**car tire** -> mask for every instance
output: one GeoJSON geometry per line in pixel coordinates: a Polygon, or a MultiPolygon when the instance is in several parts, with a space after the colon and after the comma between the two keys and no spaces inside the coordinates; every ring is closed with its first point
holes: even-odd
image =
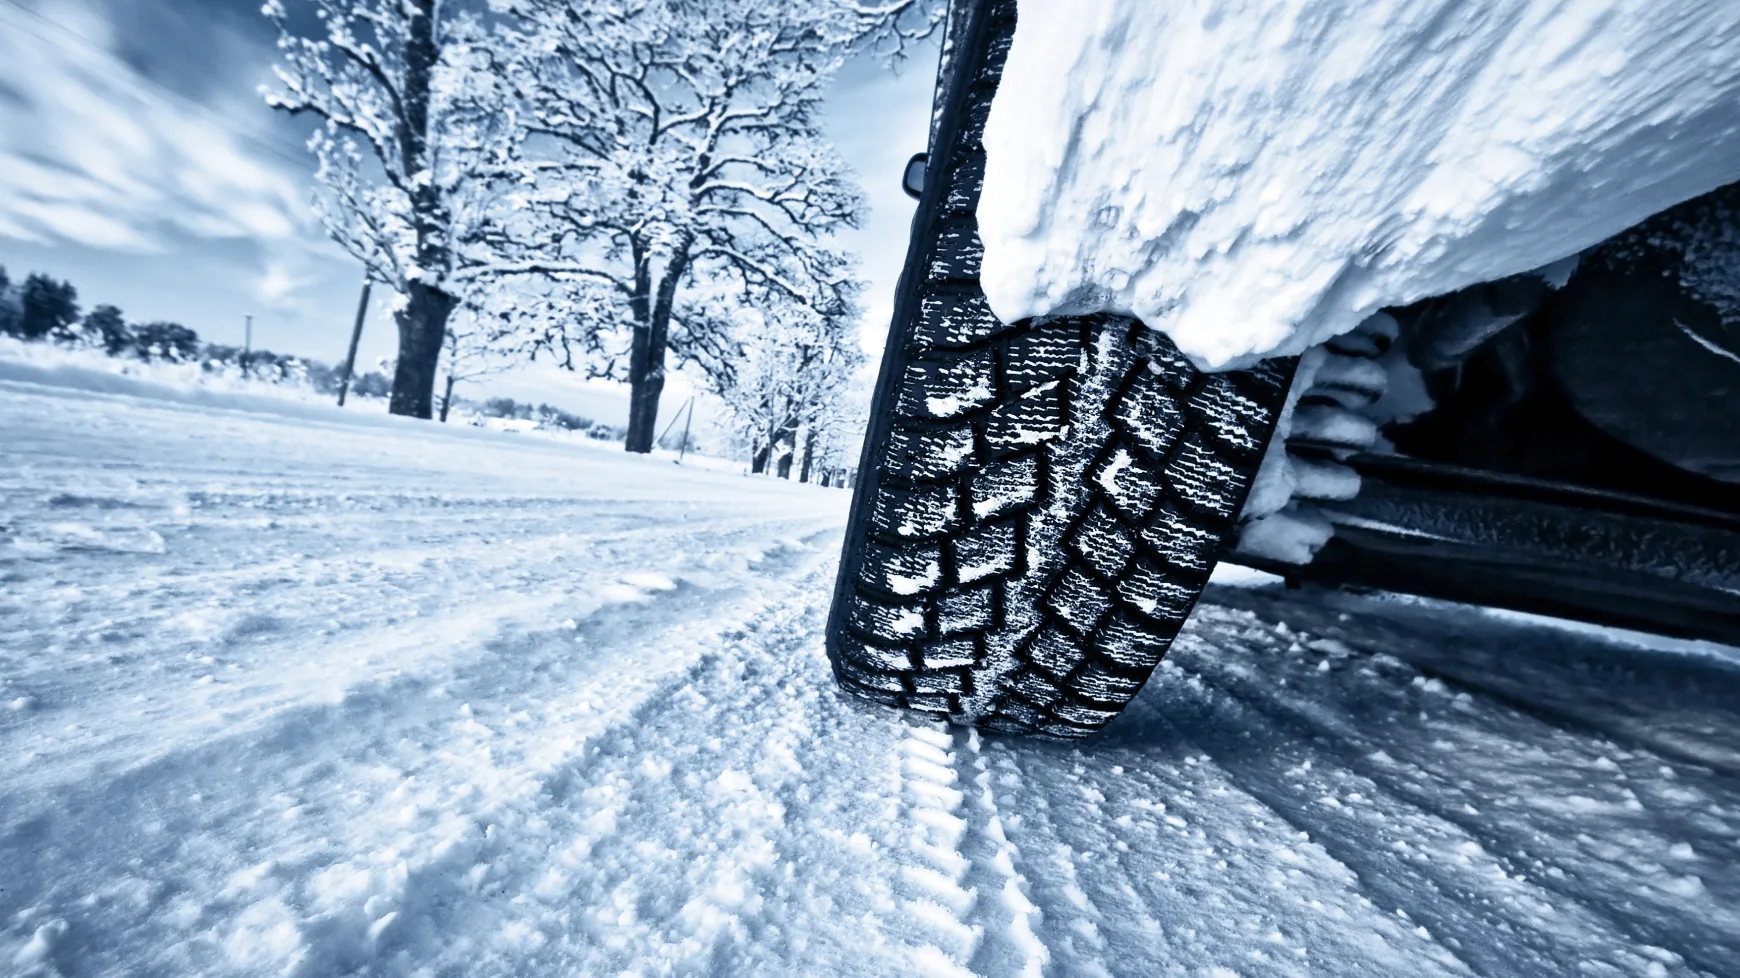
{"type": "Polygon", "coordinates": [[[981,134],[1014,28],[1014,2],[979,3],[949,64],[922,197],[874,399],[827,636],[830,660],[841,688],[863,698],[992,730],[1072,738],[1094,733],[1117,715],[1144,684],[1184,622],[1236,530],[1236,521],[1285,401],[1295,361],[1271,360],[1247,371],[1199,372],[1161,333],[1123,316],[1047,317],[1004,324],[991,312],[977,277],[982,252],[975,215],[985,162],[981,134]]]}

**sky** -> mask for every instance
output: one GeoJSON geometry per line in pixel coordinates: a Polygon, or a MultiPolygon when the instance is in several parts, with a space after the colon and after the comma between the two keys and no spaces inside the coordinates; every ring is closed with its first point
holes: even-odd
{"type": "MultiPolygon", "coordinates": [[[[314,165],[304,147],[308,124],[270,111],[257,92],[270,82],[276,35],[254,0],[0,0],[0,262],[14,280],[38,271],[74,282],[86,309],[105,302],[120,307],[130,321],[171,320],[192,327],[208,341],[240,345],[250,315],[255,346],[336,363],[342,359],[361,289],[361,267],[326,240],[308,207],[314,165]]],[[[928,45],[895,69],[869,58],[846,65],[832,95],[827,128],[864,186],[870,213],[863,227],[841,235],[840,244],[860,255],[867,284],[864,347],[874,356],[882,349],[913,208],[898,184],[906,157],[924,149],[936,51],[928,45]]],[[[535,367],[482,381],[472,392],[543,401],[607,422],[626,420],[626,393],[616,385],[581,381],[552,367],[535,367]]],[[[365,364],[391,355],[395,341],[385,299],[377,288],[358,361],[365,364]]],[[[663,411],[673,416],[688,392],[680,377],[667,386],[663,411]]]]}

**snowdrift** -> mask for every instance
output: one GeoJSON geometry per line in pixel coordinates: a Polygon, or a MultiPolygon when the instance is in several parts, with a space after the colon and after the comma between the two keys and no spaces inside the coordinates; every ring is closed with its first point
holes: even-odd
{"type": "Polygon", "coordinates": [[[1574,254],[1669,206],[1740,178],[1740,3],[1691,0],[1192,0],[1021,0],[1019,26],[984,137],[989,160],[979,214],[985,249],[982,282],[999,318],[1104,311],[1128,313],[1164,330],[1200,365],[1215,370],[1301,350],[1352,328],[1376,310],[1533,269],[1574,254]]]}

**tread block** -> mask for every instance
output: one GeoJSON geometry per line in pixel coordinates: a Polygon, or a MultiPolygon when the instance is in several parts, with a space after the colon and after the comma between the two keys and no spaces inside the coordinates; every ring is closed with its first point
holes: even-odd
{"type": "Polygon", "coordinates": [[[1087,652],[1077,640],[1054,627],[1049,626],[1042,629],[1035,637],[1029,650],[1028,659],[1034,664],[1059,680],[1065,678],[1086,658],[1087,652]]]}
{"type": "Polygon", "coordinates": [[[915,691],[919,693],[934,694],[939,693],[965,695],[971,691],[970,675],[964,670],[950,670],[948,671],[927,671],[911,674],[909,678],[915,691]]]}
{"type": "Polygon", "coordinates": [[[1038,445],[1058,440],[1067,433],[1068,426],[1062,384],[1054,383],[1030,391],[995,408],[991,413],[986,426],[986,438],[995,457],[1027,451],[1038,445]]]}
{"type": "Polygon", "coordinates": [[[992,103],[993,90],[984,86],[977,86],[970,90],[966,99],[967,103],[957,151],[976,151],[983,152],[982,136],[992,103]]]}
{"type": "Polygon", "coordinates": [[[958,712],[958,706],[950,695],[945,693],[926,693],[920,692],[909,694],[903,697],[904,703],[910,709],[922,712],[945,715],[958,712]]]}
{"type": "Polygon", "coordinates": [[[852,664],[860,669],[877,672],[907,672],[915,667],[910,653],[905,647],[887,648],[865,642],[855,637],[847,637],[839,643],[840,662],[852,664]]]}
{"type": "Polygon", "coordinates": [[[993,733],[1011,735],[1025,735],[1034,733],[1036,728],[1020,722],[1010,717],[999,714],[994,714],[980,721],[979,726],[986,731],[993,733]]]}
{"type": "Polygon", "coordinates": [[[934,593],[944,586],[941,549],[938,545],[921,543],[896,546],[870,541],[864,549],[861,560],[859,579],[863,584],[879,592],[901,597],[910,597],[934,593]]]}
{"type": "Polygon", "coordinates": [[[983,247],[977,231],[976,220],[971,218],[957,218],[940,221],[927,263],[926,279],[931,282],[973,280],[979,277],[983,253],[983,247]]]}
{"type": "Polygon", "coordinates": [[[1019,529],[1014,521],[986,524],[961,536],[951,544],[959,581],[965,583],[1008,574],[1017,569],[1019,529]]]}
{"type": "Polygon", "coordinates": [[[1178,569],[1204,578],[1212,571],[1218,555],[1219,539],[1215,533],[1192,522],[1172,506],[1163,504],[1150,514],[1146,524],[1140,532],[1140,539],[1158,559],[1178,569]]]}
{"type": "Polygon", "coordinates": [[[1010,338],[1007,346],[1005,375],[1009,393],[1016,393],[1032,389],[1073,374],[1080,370],[1083,351],[1083,327],[1079,319],[1042,319],[1033,320],[1028,328],[1010,338]]]}
{"type": "Polygon", "coordinates": [[[1180,620],[1187,616],[1201,587],[1189,582],[1180,582],[1165,568],[1141,557],[1118,585],[1119,596],[1149,617],[1166,621],[1180,620]]]}
{"type": "Polygon", "coordinates": [[[849,598],[848,623],[859,633],[890,645],[924,639],[926,633],[925,605],[921,602],[895,605],[872,601],[855,593],[849,598]]]}
{"type": "MultiPolygon", "coordinates": [[[[1098,704],[1066,698],[1052,705],[1050,709],[1055,719],[1063,721],[1072,726],[1078,725],[1086,730],[1073,730],[1070,736],[1080,736],[1102,727],[1119,713],[1122,708],[1108,704],[1098,704]]],[[[1049,725],[1046,732],[1052,732],[1049,725]]]]}
{"type": "Polygon", "coordinates": [[[1009,675],[1006,681],[1008,688],[1019,694],[1022,699],[1034,705],[1042,707],[1048,706],[1064,695],[1064,690],[1055,682],[1038,669],[1024,667],[1009,675]]]}
{"type": "Polygon", "coordinates": [[[941,598],[937,604],[938,633],[944,637],[982,632],[992,627],[996,619],[998,596],[994,587],[981,587],[949,594],[941,598]]]}
{"type": "Polygon", "coordinates": [[[1050,738],[1061,740],[1085,739],[1098,731],[1099,726],[1077,726],[1059,721],[1053,721],[1039,728],[1041,733],[1050,738]]]}
{"type": "Polygon", "coordinates": [[[1101,507],[1096,507],[1082,522],[1073,534],[1069,542],[1070,547],[1100,573],[1106,577],[1116,579],[1122,572],[1135,548],[1131,537],[1114,516],[1101,507]]]}
{"type": "Polygon", "coordinates": [[[1049,723],[1051,719],[1040,707],[1033,704],[1026,703],[1015,697],[1003,697],[997,707],[997,715],[1030,730],[1040,729],[1043,725],[1049,723]]]}
{"type": "Polygon", "coordinates": [[[861,685],[847,678],[837,677],[842,690],[861,700],[889,707],[901,708],[905,694],[892,692],[861,685]]]}
{"type": "Polygon", "coordinates": [[[1250,475],[1242,472],[1215,453],[1196,434],[1189,435],[1169,464],[1163,479],[1172,486],[1176,494],[1197,508],[1220,518],[1230,520],[1237,512],[1249,483],[1250,475]]]}
{"type": "Polygon", "coordinates": [[[983,342],[1010,328],[1000,321],[991,310],[983,294],[975,291],[971,293],[932,292],[921,299],[920,311],[911,342],[915,350],[924,351],[936,348],[960,348],[983,342]]]}
{"type": "MultiPolygon", "coordinates": [[[[974,79],[976,85],[996,85],[1001,76],[1013,39],[1013,30],[993,30],[984,52],[983,59],[974,79]]],[[[984,15],[988,21],[1013,20],[1015,15],[1014,5],[1010,3],[990,5],[984,15]]]]}
{"type": "Polygon", "coordinates": [[[1143,358],[1146,372],[1169,389],[1179,394],[1185,393],[1200,373],[1163,332],[1149,328],[1134,320],[1125,318],[1121,321],[1128,327],[1132,349],[1143,358]]]}
{"type": "Polygon", "coordinates": [[[905,685],[902,675],[868,669],[851,660],[843,659],[838,664],[838,674],[842,680],[863,688],[889,694],[899,694],[905,692],[905,685]]]}
{"type": "Polygon", "coordinates": [[[1086,667],[1077,674],[1074,685],[1077,692],[1088,700],[1108,704],[1121,704],[1135,696],[1144,683],[1144,679],[1136,678],[1111,670],[1095,662],[1086,667]]]}
{"type": "Polygon", "coordinates": [[[972,459],[975,447],[973,430],[968,423],[945,428],[912,430],[897,427],[890,433],[888,450],[884,458],[883,471],[891,477],[909,482],[928,482],[949,478],[962,472],[972,459]]]}
{"type": "Polygon", "coordinates": [[[899,415],[909,418],[948,419],[984,408],[995,401],[995,362],[991,350],[930,360],[917,360],[908,364],[903,374],[896,410],[899,415]]]}
{"type": "Polygon", "coordinates": [[[1059,579],[1045,600],[1045,607],[1078,633],[1084,635],[1091,633],[1112,607],[1113,598],[1099,583],[1078,567],[1071,566],[1059,579]]]}
{"type": "Polygon", "coordinates": [[[943,669],[973,667],[981,661],[978,645],[970,636],[925,645],[920,652],[921,666],[925,669],[943,669]]]}
{"type": "Polygon", "coordinates": [[[1125,612],[1118,612],[1105,622],[1095,638],[1093,645],[1096,652],[1121,669],[1133,671],[1151,670],[1161,661],[1181,623],[1164,624],[1141,621],[1125,612]]]}
{"type": "Polygon", "coordinates": [[[991,464],[974,476],[970,486],[970,500],[973,516],[977,519],[991,518],[1014,510],[1029,508],[1037,503],[1041,491],[1039,459],[1035,453],[991,464]]]}
{"type": "Polygon", "coordinates": [[[1139,524],[1154,508],[1162,491],[1158,475],[1148,463],[1139,459],[1125,448],[1119,446],[1090,475],[1090,481],[1100,489],[1124,519],[1139,524]]]}
{"type": "Polygon", "coordinates": [[[1257,435],[1269,424],[1270,414],[1262,405],[1243,394],[1231,376],[1224,374],[1208,375],[1190,399],[1187,410],[1201,419],[1201,428],[1224,446],[1242,455],[1259,454],[1266,445],[1257,435]]]}
{"type": "Polygon", "coordinates": [[[1155,457],[1163,457],[1171,448],[1185,427],[1185,416],[1179,405],[1179,394],[1161,378],[1148,371],[1140,371],[1113,410],[1113,416],[1122,431],[1133,441],[1155,457]]]}
{"type": "Polygon", "coordinates": [[[981,152],[960,154],[949,171],[943,205],[945,211],[959,213],[970,213],[976,208],[985,176],[986,155],[981,152]]]}
{"type": "Polygon", "coordinates": [[[1079,724],[1083,727],[1088,727],[1088,731],[1095,731],[1112,720],[1122,707],[1115,707],[1109,703],[1093,703],[1089,701],[1072,698],[1064,698],[1051,705],[1051,715],[1072,725],[1079,724]]]}
{"type": "Polygon", "coordinates": [[[888,487],[878,494],[873,519],[878,531],[911,540],[924,540],[947,536],[957,531],[963,522],[953,486],[941,485],[910,489],[888,487]]]}

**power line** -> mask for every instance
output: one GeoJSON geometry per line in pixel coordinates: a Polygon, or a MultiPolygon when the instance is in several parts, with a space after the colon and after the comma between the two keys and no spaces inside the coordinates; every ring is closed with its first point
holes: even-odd
{"type": "MultiPolygon", "coordinates": [[[[309,158],[306,149],[274,136],[266,137],[236,128],[232,122],[210,108],[148,76],[136,71],[130,71],[133,79],[156,94],[191,110],[209,124],[264,151],[299,167],[308,166],[309,158]]],[[[32,30],[31,35],[48,42],[59,44],[65,50],[68,40],[110,61],[121,63],[114,53],[102,44],[24,4],[21,0],[2,1],[38,23],[51,29],[51,33],[32,30]]]]}

